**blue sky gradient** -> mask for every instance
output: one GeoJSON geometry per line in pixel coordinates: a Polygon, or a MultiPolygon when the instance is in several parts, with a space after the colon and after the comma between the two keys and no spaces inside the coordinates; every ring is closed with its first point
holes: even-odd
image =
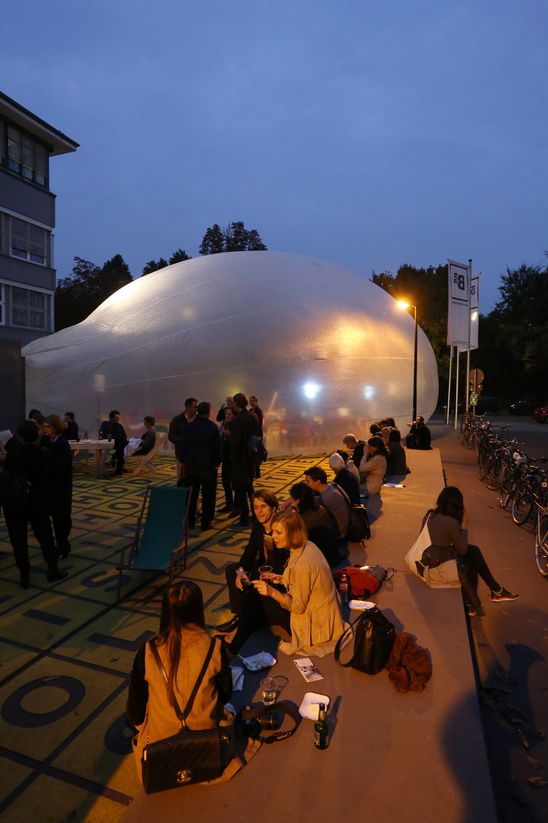
{"type": "Polygon", "coordinates": [[[179,246],[194,256],[207,226],[239,219],[258,230],[270,249],[311,255],[336,262],[369,277],[372,271],[395,271],[402,262],[419,266],[473,258],[475,272],[482,272],[482,312],[492,309],[505,266],[545,264],[544,249],[548,248],[548,48],[548,4],[542,0],[506,0],[452,3],[441,0],[389,0],[385,3],[313,0],[194,1],[92,0],[84,2],[22,0],[4,7],[0,68],[3,91],[82,144],[77,153],[52,160],[51,181],[57,199],[56,264],[59,276],[69,274],[75,254],[99,264],[121,252],[136,277],[150,258],[168,257],[179,246]]]}

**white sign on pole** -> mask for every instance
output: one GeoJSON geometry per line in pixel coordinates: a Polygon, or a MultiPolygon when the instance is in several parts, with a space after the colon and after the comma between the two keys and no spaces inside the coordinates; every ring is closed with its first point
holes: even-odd
{"type": "Polygon", "coordinates": [[[469,320],[469,296],[470,282],[468,265],[462,264],[448,259],[448,307],[447,342],[448,346],[458,346],[462,350],[466,350],[468,346],[469,320]]]}
{"type": "Polygon", "coordinates": [[[479,310],[479,276],[475,276],[471,278],[470,287],[470,310],[479,310]]]}

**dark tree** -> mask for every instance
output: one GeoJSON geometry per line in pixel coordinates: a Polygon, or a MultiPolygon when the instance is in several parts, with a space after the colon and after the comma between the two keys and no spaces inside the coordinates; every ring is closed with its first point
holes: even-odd
{"type": "Polygon", "coordinates": [[[268,250],[256,229],[247,230],[244,225],[243,221],[233,221],[223,231],[217,223],[206,230],[199,250],[201,255],[213,254],[223,252],[268,250]]]}
{"type": "Polygon", "coordinates": [[[154,260],[148,261],[143,269],[141,276],[145,276],[169,265],[167,260],[163,258],[159,258],[158,262],[154,260]]]}
{"type": "Polygon", "coordinates": [[[132,281],[131,273],[122,256],[118,254],[109,260],[100,268],[93,263],[78,257],[74,257],[74,264],[71,276],[63,278],[58,281],[55,296],[55,326],[57,330],[73,325],[82,321],[92,312],[109,296],[123,286],[132,281]]]}
{"type": "Polygon", "coordinates": [[[192,259],[190,255],[187,254],[185,250],[180,248],[174,252],[171,256],[169,260],[170,265],[192,259]]]}
{"type": "Polygon", "coordinates": [[[225,237],[222,230],[218,224],[215,224],[207,229],[203,237],[199,250],[200,255],[207,255],[219,253],[225,251],[225,237]]]}

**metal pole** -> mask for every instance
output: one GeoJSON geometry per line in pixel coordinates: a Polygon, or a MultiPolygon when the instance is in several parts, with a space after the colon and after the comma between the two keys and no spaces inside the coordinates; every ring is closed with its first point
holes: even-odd
{"type": "Polygon", "coordinates": [[[450,414],[451,387],[452,372],[453,352],[453,347],[451,344],[450,349],[449,374],[448,381],[447,406],[446,407],[446,424],[449,424],[450,414]]]}
{"type": "Polygon", "coordinates": [[[472,266],[472,259],[470,258],[468,262],[469,266],[468,271],[468,336],[467,351],[466,374],[466,393],[465,412],[467,415],[469,408],[469,385],[470,363],[471,328],[471,288],[472,266]]]}
{"type": "Polygon", "coordinates": [[[414,352],[413,375],[413,422],[415,422],[417,417],[417,376],[418,354],[418,337],[417,314],[417,307],[413,305],[414,313],[414,352]]]}
{"type": "Polygon", "coordinates": [[[456,349],[456,376],[455,399],[454,427],[457,430],[458,422],[458,410],[459,388],[459,376],[460,354],[460,348],[457,344],[456,349]]]}

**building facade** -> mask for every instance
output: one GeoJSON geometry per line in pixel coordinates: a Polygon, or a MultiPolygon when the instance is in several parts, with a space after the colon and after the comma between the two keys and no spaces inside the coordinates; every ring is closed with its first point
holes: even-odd
{"type": "Polygon", "coordinates": [[[50,188],[50,158],[77,150],[78,144],[9,97],[0,92],[0,340],[17,342],[22,346],[54,331],[54,294],[56,283],[53,250],[53,234],[55,226],[55,195],[50,188]]]}

